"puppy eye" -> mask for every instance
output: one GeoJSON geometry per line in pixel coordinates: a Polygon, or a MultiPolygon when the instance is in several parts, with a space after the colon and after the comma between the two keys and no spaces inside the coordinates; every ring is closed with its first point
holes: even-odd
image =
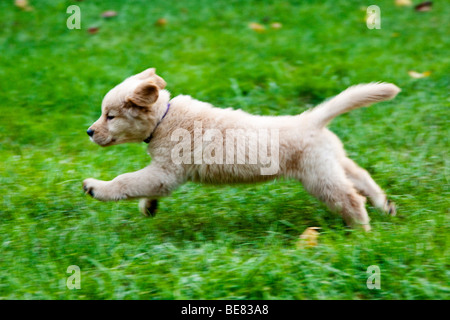
{"type": "Polygon", "coordinates": [[[109,114],[106,118],[108,119],[106,120],[111,120],[115,118],[115,116],[109,116],[109,114]]]}

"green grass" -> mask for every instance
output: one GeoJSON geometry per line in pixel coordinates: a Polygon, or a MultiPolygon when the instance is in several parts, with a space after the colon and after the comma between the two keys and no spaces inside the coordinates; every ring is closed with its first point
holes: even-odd
{"type": "Polygon", "coordinates": [[[417,13],[410,7],[396,7],[393,1],[375,1],[381,8],[382,30],[369,30],[364,23],[365,13],[359,1],[210,1],[194,0],[187,2],[151,1],[83,1],[30,1],[36,10],[26,13],[14,7],[11,1],[0,1],[0,297],[4,299],[449,299],[449,190],[448,186],[449,114],[449,63],[448,4],[436,1],[431,12],[417,13]],[[89,141],[84,130],[99,116],[101,99],[108,90],[129,75],[155,66],[173,94],[188,94],[221,107],[241,108],[251,113],[273,115],[296,114],[356,83],[388,80],[404,90],[395,100],[352,112],[336,119],[329,127],[341,137],[350,156],[369,171],[398,205],[398,217],[390,218],[369,207],[373,233],[345,229],[342,219],[332,214],[295,181],[276,181],[260,185],[216,187],[186,184],[160,203],[160,211],[153,220],[139,215],[136,202],[101,203],[82,194],[81,180],[91,177],[108,180],[121,173],[140,169],[149,162],[144,144],[100,148],[89,141]],[[295,245],[299,235],[310,226],[322,227],[318,247],[300,250],[295,245]],[[72,3],[81,6],[82,30],[66,29],[66,7],[72,3]],[[81,290],[66,289],[67,266],[78,265],[81,269],[81,290]],[[381,290],[368,290],[366,269],[373,264],[381,268],[381,290]],[[260,22],[269,28],[260,35],[247,27],[250,22],[260,22]],[[428,78],[412,79],[407,71],[432,72],[428,78]],[[119,16],[103,21],[101,12],[115,9],[119,16]],[[153,23],[163,16],[169,23],[161,28],[153,23]],[[270,22],[281,22],[283,27],[277,31],[269,27],[270,22]],[[88,34],[89,26],[100,26],[98,34],[88,34]]]}

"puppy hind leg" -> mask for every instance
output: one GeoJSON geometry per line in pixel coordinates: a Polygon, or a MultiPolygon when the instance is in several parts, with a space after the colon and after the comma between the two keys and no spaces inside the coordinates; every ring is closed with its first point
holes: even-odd
{"type": "Polygon", "coordinates": [[[325,203],[333,211],[337,212],[341,215],[348,225],[353,226],[360,226],[366,231],[370,231],[370,220],[365,207],[366,198],[358,194],[350,180],[347,179],[343,170],[340,166],[334,166],[333,171],[328,171],[328,175],[313,174],[308,176],[309,179],[302,179],[305,188],[313,195],[325,203]]]}
{"type": "Polygon", "coordinates": [[[366,231],[371,231],[370,223],[370,219],[366,210],[365,205],[365,198],[357,193],[355,189],[351,188],[345,191],[341,189],[337,190],[334,186],[329,189],[332,193],[322,200],[328,205],[328,207],[331,209],[340,213],[343,217],[346,222],[348,226],[360,226],[366,231]]]}
{"type": "Polygon", "coordinates": [[[346,175],[353,183],[355,188],[363,195],[368,197],[373,205],[383,211],[389,214],[394,216],[396,213],[396,208],[394,203],[389,201],[386,196],[384,192],[377,184],[366,170],[360,167],[352,160],[346,157],[342,162],[346,175]]]}

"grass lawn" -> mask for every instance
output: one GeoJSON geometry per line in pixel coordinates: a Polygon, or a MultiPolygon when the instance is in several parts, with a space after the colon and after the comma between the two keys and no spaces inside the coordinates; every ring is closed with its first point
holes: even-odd
{"type": "Polygon", "coordinates": [[[30,0],[33,11],[17,9],[10,0],[0,3],[0,299],[449,299],[449,185],[448,181],[450,60],[448,24],[450,5],[437,0],[430,12],[415,12],[413,7],[396,7],[393,0],[367,2],[381,7],[381,30],[366,28],[364,7],[361,1],[172,1],[81,1],[30,0]],[[156,218],[144,218],[138,211],[137,202],[102,203],[84,195],[80,184],[87,177],[109,180],[121,173],[137,170],[149,163],[145,143],[101,148],[89,141],[85,131],[99,115],[102,97],[118,82],[149,67],[156,67],[173,95],[188,94],[222,108],[231,107],[262,115],[294,115],[354,84],[373,81],[394,82],[404,91],[394,100],[351,112],[336,119],[330,127],[343,141],[350,156],[367,169],[398,205],[398,216],[389,218],[369,206],[373,232],[346,229],[341,218],[332,214],[296,182],[283,180],[258,185],[208,187],[191,183],[182,186],[169,198],[162,199],[156,218]],[[318,247],[296,249],[297,238],[307,227],[322,227],[318,247]],[[81,30],[68,30],[66,9],[71,3],[81,7],[81,30]],[[66,286],[68,265],[81,267],[81,290],[69,290],[66,286]],[[368,266],[377,265],[381,272],[381,289],[369,290],[366,285],[368,266]],[[427,77],[416,79],[407,74],[412,70],[431,73],[427,77]],[[247,26],[253,21],[265,26],[265,32],[256,32],[247,26]],[[118,15],[108,20],[100,17],[105,10],[116,10],[118,15]],[[166,25],[154,24],[159,18],[166,18],[166,25]],[[99,27],[96,34],[88,33],[88,27],[99,27]],[[282,23],[282,28],[271,28],[273,22],[282,23]]]}

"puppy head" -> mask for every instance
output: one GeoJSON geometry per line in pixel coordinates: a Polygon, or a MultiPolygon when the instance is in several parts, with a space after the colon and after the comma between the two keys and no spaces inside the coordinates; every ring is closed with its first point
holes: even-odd
{"type": "Polygon", "coordinates": [[[151,68],[144,71],[125,80],[107,93],[102,102],[102,114],[98,120],[87,130],[91,140],[101,146],[107,146],[130,142],[141,142],[149,136],[156,124],[156,112],[160,90],[164,89],[166,82],[155,73],[155,69],[151,68]]]}

